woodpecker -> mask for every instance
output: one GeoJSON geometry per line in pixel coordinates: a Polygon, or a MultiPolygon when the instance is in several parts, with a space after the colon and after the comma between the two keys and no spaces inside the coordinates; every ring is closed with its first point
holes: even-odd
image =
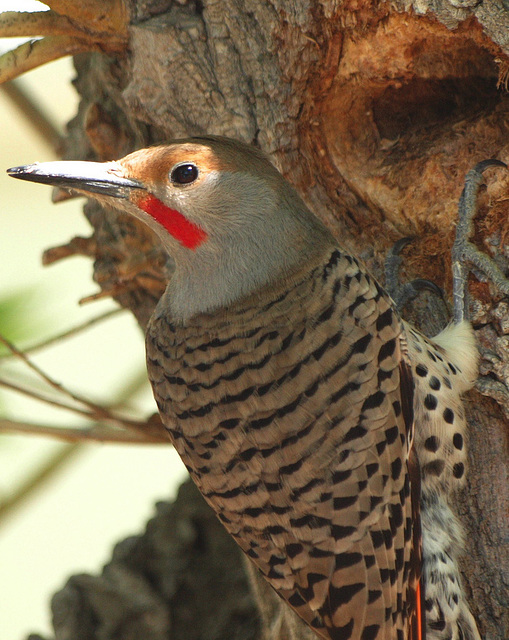
{"type": "Polygon", "coordinates": [[[461,395],[473,385],[477,370],[477,352],[470,323],[460,320],[430,340],[402,320],[392,299],[358,259],[342,248],[260,150],[229,139],[206,135],[134,152],[115,162],[48,162],[9,169],[13,177],[74,189],[120,211],[135,216],[156,232],[176,268],[149,324],[146,337],[147,369],[163,424],[195,483],[233,538],[281,598],[324,640],[481,640],[466,601],[457,562],[462,546],[461,526],[451,507],[454,491],[465,482],[466,432],[461,395]]]}

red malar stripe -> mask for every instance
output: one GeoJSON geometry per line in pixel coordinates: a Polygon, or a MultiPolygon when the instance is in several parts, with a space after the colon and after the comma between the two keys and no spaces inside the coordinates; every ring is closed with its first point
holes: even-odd
{"type": "Polygon", "coordinates": [[[149,194],[139,201],[138,206],[152,217],[158,222],[176,239],[184,246],[190,249],[195,249],[206,240],[207,236],[206,232],[183,216],[179,211],[169,208],[153,195],[149,194]]]}

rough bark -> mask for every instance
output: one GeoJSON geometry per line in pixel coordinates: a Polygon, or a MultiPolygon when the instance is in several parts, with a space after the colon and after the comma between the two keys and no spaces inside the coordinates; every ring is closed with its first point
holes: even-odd
{"type": "MultiPolygon", "coordinates": [[[[399,237],[415,235],[415,241],[406,252],[406,275],[429,278],[450,292],[450,256],[457,202],[465,173],[478,161],[490,157],[509,159],[507,78],[509,74],[509,12],[506,4],[490,0],[483,3],[440,0],[386,3],[370,1],[244,0],[132,0],[128,49],[123,56],[78,55],[76,87],[83,100],[69,131],[67,158],[103,160],[119,157],[138,147],[188,135],[206,133],[222,134],[252,142],[268,152],[318,216],[379,275],[386,250],[399,237]]],[[[509,638],[509,494],[507,480],[509,395],[508,306],[488,285],[473,279],[474,317],[481,343],[492,352],[483,366],[485,396],[475,391],[469,398],[471,421],[471,468],[469,486],[458,504],[468,533],[465,573],[474,611],[485,640],[509,638]]],[[[213,596],[212,576],[225,581],[215,554],[204,551],[198,566],[206,575],[196,586],[201,596],[175,598],[173,557],[158,561],[163,548],[140,540],[121,544],[102,578],[74,577],[54,603],[56,638],[252,638],[258,631],[249,621],[236,633],[230,623],[237,611],[253,613],[242,597],[229,598],[205,615],[199,603],[213,596]],[[125,579],[138,584],[141,563],[145,566],[140,594],[154,628],[138,627],[139,603],[125,604],[125,579]],[[195,621],[182,634],[171,621],[189,616],[190,601],[196,604],[201,628],[192,636],[195,621]],[[107,591],[108,606],[100,603],[107,591]]],[[[102,288],[131,310],[144,327],[171,270],[155,240],[143,226],[88,203],[85,211],[94,229],[95,278],[102,288]]],[[[507,267],[508,177],[501,169],[488,173],[488,189],[481,199],[475,240],[507,267]]],[[[420,317],[429,333],[434,316],[429,301],[421,303],[420,317]]],[[[156,528],[164,542],[165,525],[151,525],[156,528]]],[[[239,561],[231,549],[229,570],[239,561]]],[[[214,520],[203,515],[208,527],[216,527],[214,520]]],[[[225,540],[210,546],[222,551],[225,540]]],[[[204,541],[210,532],[203,524],[204,541]]]]}
{"type": "Polygon", "coordinates": [[[53,623],[57,640],[103,640],[111,638],[126,640],[233,640],[253,640],[259,636],[259,622],[255,605],[251,596],[237,545],[224,532],[222,526],[192,483],[188,481],[182,485],[174,504],[162,502],[156,506],[156,514],[148,523],[145,533],[127,539],[116,545],[110,561],[99,576],[73,575],[52,600],[53,623]]]}

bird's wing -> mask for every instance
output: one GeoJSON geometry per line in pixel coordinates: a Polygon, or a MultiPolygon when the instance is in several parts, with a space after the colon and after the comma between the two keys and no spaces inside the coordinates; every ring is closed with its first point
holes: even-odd
{"type": "Polygon", "coordinates": [[[416,605],[415,564],[418,558],[414,550],[418,499],[412,495],[408,459],[413,426],[413,381],[406,357],[399,319],[389,299],[371,277],[359,270],[356,277],[357,291],[349,280],[347,307],[340,311],[341,339],[328,350],[328,360],[320,359],[321,374],[317,374],[316,363],[303,356],[311,380],[317,378],[318,387],[313,397],[322,399],[322,409],[306,404],[316,417],[312,428],[317,434],[307,450],[313,449],[313,455],[299,461],[299,472],[285,478],[285,484],[277,491],[269,491],[271,504],[292,503],[292,511],[288,523],[282,517],[280,529],[258,541],[254,561],[268,580],[304,620],[322,636],[331,640],[354,638],[374,640],[394,640],[400,631],[407,640],[418,640],[409,627],[416,605]],[[309,479],[308,485],[292,480],[300,474],[309,479]]]}

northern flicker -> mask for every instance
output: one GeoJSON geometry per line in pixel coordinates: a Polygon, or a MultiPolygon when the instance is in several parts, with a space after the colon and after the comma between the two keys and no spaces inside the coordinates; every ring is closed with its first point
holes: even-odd
{"type": "Polygon", "coordinates": [[[460,395],[472,386],[476,376],[477,358],[472,329],[465,320],[449,326],[431,341],[400,319],[395,303],[359,261],[339,245],[262,152],[242,143],[211,136],[183,140],[135,152],[114,163],[51,162],[10,169],[11,176],[77,190],[121,211],[136,216],[155,231],[175,263],[175,272],[150,321],[146,338],[148,373],[163,422],[189,473],[230,534],[273,588],[322,640],[422,640],[481,640],[463,592],[457,559],[462,546],[461,527],[451,508],[451,495],[465,480],[465,419],[460,395]]]}

